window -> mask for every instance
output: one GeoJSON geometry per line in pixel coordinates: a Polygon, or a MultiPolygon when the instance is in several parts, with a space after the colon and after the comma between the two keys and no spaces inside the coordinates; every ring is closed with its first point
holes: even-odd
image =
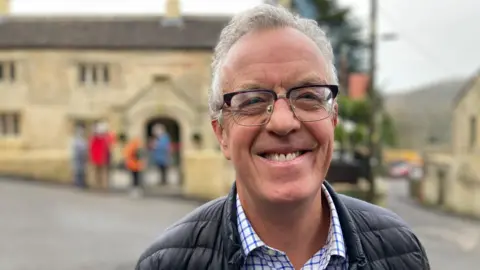
{"type": "Polygon", "coordinates": [[[19,136],[20,134],[20,115],[17,113],[0,113],[0,137],[11,136],[19,136]]]}
{"type": "Polygon", "coordinates": [[[83,63],[78,65],[78,82],[81,84],[88,84],[92,85],[107,84],[110,82],[110,69],[109,65],[105,64],[87,64],[83,63]]]}
{"type": "Polygon", "coordinates": [[[107,82],[108,84],[110,76],[109,71],[109,69],[107,65],[106,64],[103,68],[103,78],[104,82],[107,82]]]}
{"type": "Polygon", "coordinates": [[[477,121],[475,116],[471,116],[470,119],[470,125],[469,130],[470,132],[469,137],[470,135],[469,142],[469,148],[473,150],[472,147],[473,149],[476,145],[477,133],[477,121]]]}
{"type": "Polygon", "coordinates": [[[79,82],[81,83],[85,83],[87,80],[87,69],[85,65],[79,65],[79,82]]]}
{"type": "Polygon", "coordinates": [[[15,81],[16,73],[15,65],[12,61],[10,64],[10,77],[12,81],[15,81]]]}
{"type": "Polygon", "coordinates": [[[16,78],[16,67],[14,62],[8,61],[0,61],[0,83],[5,82],[14,82],[16,78]]]}

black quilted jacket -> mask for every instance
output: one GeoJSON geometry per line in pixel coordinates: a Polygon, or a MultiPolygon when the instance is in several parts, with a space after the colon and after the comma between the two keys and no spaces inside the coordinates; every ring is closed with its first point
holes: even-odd
{"type": "MultiPolygon", "coordinates": [[[[234,186],[228,196],[217,199],[202,206],[194,211],[165,231],[161,237],[142,254],[136,266],[136,270],[176,270],[187,269],[191,270],[210,269],[240,269],[245,259],[242,249],[236,222],[236,190],[234,186]]],[[[329,184],[325,183],[335,204],[340,220],[345,240],[349,262],[349,269],[383,269],[416,270],[431,269],[424,249],[412,231],[399,216],[390,211],[356,199],[335,193],[329,184]]]]}

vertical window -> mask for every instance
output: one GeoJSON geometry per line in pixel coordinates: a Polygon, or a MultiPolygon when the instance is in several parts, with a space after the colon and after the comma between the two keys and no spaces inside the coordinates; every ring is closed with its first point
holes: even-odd
{"type": "Polygon", "coordinates": [[[104,65],[103,68],[103,81],[106,83],[108,83],[110,80],[109,67],[106,65],[104,65]]]}
{"type": "Polygon", "coordinates": [[[16,68],[14,63],[12,62],[11,61],[9,68],[10,66],[10,77],[11,81],[15,81],[16,77],[16,68]]]}
{"type": "Polygon", "coordinates": [[[473,149],[476,145],[477,133],[477,120],[475,116],[471,116],[470,119],[469,136],[469,146],[473,151],[472,147],[473,149]]]}
{"type": "Polygon", "coordinates": [[[6,114],[0,114],[0,136],[5,136],[7,133],[7,125],[6,114]]]}
{"type": "Polygon", "coordinates": [[[86,82],[87,80],[86,76],[87,74],[87,69],[85,65],[81,64],[80,64],[78,68],[79,82],[82,84],[86,82]]]}
{"type": "Polygon", "coordinates": [[[98,70],[96,66],[92,66],[90,71],[91,73],[91,82],[94,84],[98,83],[97,82],[97,76],[98,70]]]}
{"type": "Polygon", "coordinates": [[[19,136],[20,134],[20,123],[19,118],[20,118],[18,114],[12,114],[11,117],[11,131],[12,135],[19,136]]]}
{"type": "Polygon", "coordinates": [[[20,128],[20,115],[17,113],[0,113],[0,136],[19,136],[21,131],[20,128]]]}
{"type": "Polygon", "coordinates": [[[16,76],[17,74],[16,69],[15,62],[9,61],[0,61],[0,83],[3,82],[13,82],[16,80],[16,76]]]}

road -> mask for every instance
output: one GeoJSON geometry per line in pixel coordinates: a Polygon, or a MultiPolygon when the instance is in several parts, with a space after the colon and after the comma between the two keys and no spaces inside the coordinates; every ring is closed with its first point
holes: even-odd
{"type": "MultiPolygon", "coordinates": [[[[134,200],[123,194],[109,194],[87,193],[64,187],[6,180],[0,182],[0,270],[81,270],[85,269],[131,270],[140,254],[162,230],[194,208],[199,204],[175,199],[161,199],[157,198],[134,200]]],[[[400,215],[410,224],[425,246],[434,270],[469,269],[477,269],[480,264],[480,223],[472,221],[465,220],[422,208],[417,206],[407,198],[407,187],[404,181],[389,181],[389,207],[400,215]]]]}
{"type": "Polygon", "coordinates": [[[408,191],[407,182],[403,181],[393,180],[388,183],[389,189],[388,209],[389,208],[398,214],[410,224],[424,246],[426,250],[433,270],[449,270],[456,269],[469,270],[479,269],[480,263],[480,222],[470,220],[451,216],[438,211],[429,210],[419,207],[407,197],[408,191]]]}
{"type": "Polygon", "coordinates": [[[136,200],[122,194],[109,194],[87,193],[68,188],[24,182],[0,181],[0,270],[7,270],[131,270],[142,251],[168,226],[196,207],[199,204],[173,199],[146,199],[136,200]]]}

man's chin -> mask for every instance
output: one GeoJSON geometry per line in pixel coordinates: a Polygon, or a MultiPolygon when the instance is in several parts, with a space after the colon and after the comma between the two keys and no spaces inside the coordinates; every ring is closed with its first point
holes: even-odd
{"type": "Polygon", "coordinates": [[[264,196],[266,200],[272,203],[280,203],[278,204],[292,203],[304,201],[314,195],[314,191],[315,189],[312,185],[312,183],[305,183],[305,181],[297,180],[295,181],[284,181],[280,182],[276,181],[270,182],[271,184],[264,187],[264,196]]]}

